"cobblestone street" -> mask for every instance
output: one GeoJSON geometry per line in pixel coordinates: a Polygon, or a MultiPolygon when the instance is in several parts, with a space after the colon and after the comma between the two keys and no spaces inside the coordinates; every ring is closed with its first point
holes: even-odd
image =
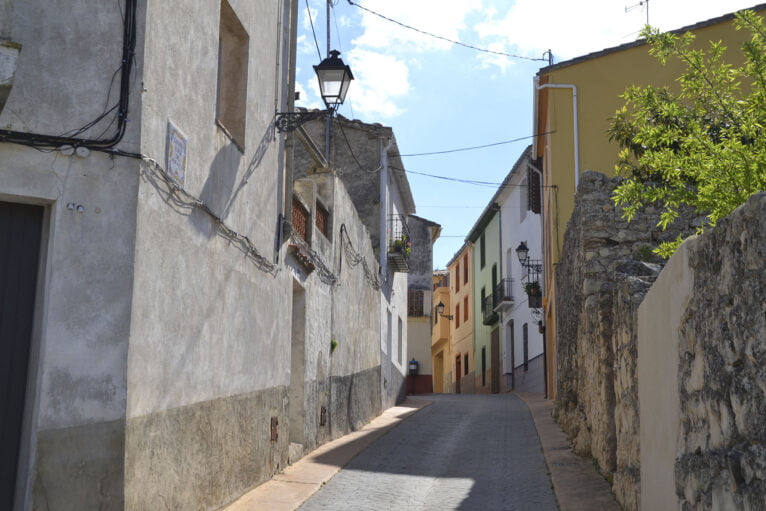
{"type": "Polygon", "coordinates": [[[304,510],[444,510],[449,509],[472,510],[556,510],[556,502],[533,420],[525,404],[512,394],[486,395],[443,395],[427,396],[433,402],[378,440],[354,459],[299,509],[304,510]]]}

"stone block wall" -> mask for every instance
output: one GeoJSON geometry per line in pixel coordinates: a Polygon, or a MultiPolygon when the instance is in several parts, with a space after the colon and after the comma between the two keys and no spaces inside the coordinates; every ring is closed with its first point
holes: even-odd
{"type": "Polygon", "coordinates": [[[675,463],[676,493],[683,509],[764,509],[766,496],[766,341],[766,277],[763,267],[766,256],[766,192],[761,192],[720,222],[715,228],[690,243],[688,263],[693,275],[692,292],[678,329],[679,341],[680,442],[675,463]]]}
{"type": "Polygon", "coordinates": [[[656,228],[660,211],[649,206],[628,224],[611,200],[612,192],[621,180],[586,171],[581,177],[574,210],[567,226],[561,260],[556,270],[557,322],[557,397],[554,412],[561,426],[569,436],[577,453],[593,457],[604,475],[612,484],[618,500],[628,509],[639,508],[638,429],[638,410],[635,366],[636,362],[635,319],[637,308],[660,268],[650,253],[660,242],[674,239],[682,232],[692,232],[695,219],[689,211],[665,232],[656,228]]]}

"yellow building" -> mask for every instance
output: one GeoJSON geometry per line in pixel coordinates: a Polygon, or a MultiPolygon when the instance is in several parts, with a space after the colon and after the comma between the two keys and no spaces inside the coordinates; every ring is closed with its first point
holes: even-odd
{"type": "MultiPolygon", "coordinates": [[[[560,258],[564,232],[574,207],[574,196],[579,177],[585,170],[593,170],[614,176],[618,152],[617,144],[609,141],[607,133],[611,118],[625,102],[619,96],[631,85],[667,85],[673,87],[682,69],[675,61],[663,66],[648,51],[649,47],[641,40],[590,54],[540,69],[534,80],[534,133],[542,134],[534,140],[533,152],[535,164],[544,175],[544,210],[545,312],[549,398],[555,397],[556,366],[555,333],[556,302],[555,291],[556,266],[560,258]]],[[[742,62],[738,50],[748,36],[746,32],[736,32],[733,23],[734,15],[730,14],[680,29],[676,32],[692,31],[696,36],[695,45],[699,48],[707,48],[710,41],[722,41],[727,48],[727,58],[733,65],[742,62]]],[[[764,14],[766,6],[762,4],[754,9],[764,14]]]]}
{"type": "Polygon", "coordinates": [[[433,324],[431,349],[433,384],[433,393],[440,393],[451,392],[452,382],[450,340],[450,321],[438,312],[437,307],[440,303],[444,305],[444,315],[449,314],[450,304],[449,272],[442,270],[433,272],[433,310],[431,311],[433,324]]]}
{"type": "Polygon", "coordinates": [[[449,313],[453,317],[450,321],[450,336],[451,366],[453,377],[453,392],[460,393],[474,393],[475,389],[474,326],[475,309],[474,309],[472,284],[473,276],[473,246],[465,243],[448,264],[447,268],[450,276],[450,294],[452,306],[449,313]]]}

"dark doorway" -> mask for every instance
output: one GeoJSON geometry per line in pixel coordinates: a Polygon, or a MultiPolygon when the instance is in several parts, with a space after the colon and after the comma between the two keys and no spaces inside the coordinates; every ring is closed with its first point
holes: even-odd
{"type": "Polygon", "coordinates": [[[491,389],[491,393],[498,393],[500,390],[500,361],[499,338],[499,328],[495,328],[491,333],[490,346],[490,357],[491,389]]]}
{"type": "Polygon", "coordinates": [[[44,211],[44,207],[4,202],[0,202],[0,389],[0,445],[0,509],[12,509],[16,484],[17,466],[24,410],[30,347],[32,338],[37,280],[44,211]]]}

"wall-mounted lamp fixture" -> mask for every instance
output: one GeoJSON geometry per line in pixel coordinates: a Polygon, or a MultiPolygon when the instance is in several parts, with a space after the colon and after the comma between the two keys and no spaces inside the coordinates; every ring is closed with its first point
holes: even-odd
{"type": "Polygon", "coordinates": [[[276,127],[279,132],[286,132],[293,131],[306,122],[334,115],[340,105],[344,102],[350,83],[354,78],[350,68],[339,58],[340,52],[332,50],[329,57],[325,58],[319,65],[313,66],[318,78],[321,96],[328,110],[305,112],[279,112],[276,116],[276,127]]]}
{"type": "Polygon", "coordinates": [[[533,260],[529,258],[529,250],[524,240],[519,245],[516,250],[517,255],[520,262],[523,267],[528,269],[529,272],[535,274],[539,275],[542,271],[542,260],[533,260]]]}
{"type": "Polygon", "coordinates": [[[453,320],[453,316],[451,315],[444,315],[445,305],[440,301],[436,308],[439,315],[449,320],[453,320]]]}

